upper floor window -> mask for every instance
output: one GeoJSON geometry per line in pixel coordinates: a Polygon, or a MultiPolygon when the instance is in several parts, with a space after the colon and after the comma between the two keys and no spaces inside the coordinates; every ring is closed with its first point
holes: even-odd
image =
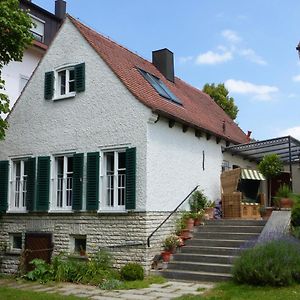
{"type": "Polygon", "coordinates": [[[65,69],[64,69],[57,72],[57,85],[56,89],[58,98],[59,97],[66,96],[74,96],[75,94],[75,74],[74,67],[70,67],[65,69]]]}
{"type": "Polygon", "coordinates": [[[105,208],[110,209],[118,209],[125,210],[125,201],[126,193],[125,195],[126,187],[126,157],[125,151],[112,151],[110,152],[104,152],[104,175],[103,179],[104,181],[103,188],[104,188],[103,192],[104,196],[105,208]]]}
{"type": "Polygon", "coordinates": [[[27,160],[16,160],[12,162],[13,166],[12,171],[11,200],[11,209],[14,210],[26,210],[26,206],[27,186],[27,160]]]}
{"type": "Polygon", "coordinates": [[[72,208],[73,181],[73,156],[59,156],[55,158],[55,181],[54,187],[55,189],[54,194],[55,202],[54,200],[55,205],[54,209],[71,210],[72,208]]]}
{"type": "Polygon", "coordinates": [[[33,35],[35,39],[36,40],[43,43],[44,41],[44,35],[45,25],[45,21],[44,21],[40,19],[35,16],[29,14],[34,24],[30,30],[33,35]]]}
{"type": "Polygon", "coordinates": [[[58,68],[54,71],[50,71],[45,73],[44,96],[46,100],[54,100],[67,98],[74,97],[77,93],[85,91],[85,62],[77,65],[65,65],[58,68]]]}

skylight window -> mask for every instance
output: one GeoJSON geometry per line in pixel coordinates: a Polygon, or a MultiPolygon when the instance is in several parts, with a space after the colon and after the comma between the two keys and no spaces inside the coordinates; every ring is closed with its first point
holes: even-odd
{"type": "Polygon", "coordinates": [[[177,104],[182,105],[182,103],[167,87],[160,79],[153,75],[141,69],[139,69],[139,70],[143,76],[161,96],[177,104]]]}

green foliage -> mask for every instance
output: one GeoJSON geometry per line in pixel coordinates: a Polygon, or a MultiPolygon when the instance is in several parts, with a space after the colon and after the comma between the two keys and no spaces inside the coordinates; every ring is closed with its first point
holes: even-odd
{"type": "Polygon", "coordinates": [[[0,139],[3,139],[5,135],[5,129],[7,129],[7,122],[1,117],[1,113],[9,113],[9,100],[7,96],[4,92],[5,88],[4,87],[5,83],[1,76],[1,71],[4,65],[7,65],[11,61],[21,61],[22,59],[24,50],[32,41],[33,37],[29,30],[33,24],[30,17],[24,11],[19,8],[19,0],[7,0],[3,1],[0,1],[0,72],[0,139]]]}
{"type": "Polygon", "coordinates": [[[99,286],[100,289],[107,290],[119,289],[122,284],[122,281],[119,280],[114,278],[107,278],[109,279],[104,279],[99,286]]]}
{"type": "Polygon", "coordinates": [[[216,85],[214,83],[210,84],[206,83],[203,88],[203,92],[207,94],[225,111],[231,119],[235,120],[237,116],[238,111],[239,111],[237,106],[235,105],[233,97],[229,97],[229,92],[226,88],[224,84],[220,84],[216,85]]]}
{"type": "Polygon", "coordinates": [[[189,199],[189,203],[191,211],[196,213],[206,208],[208,201],[208,199],[202,190],[198,190],[194,192],[189,199]]]}
{"type": "Polygon", "coordinates": [[[160,276],[149,276],[142,280],[128,281],[122,282],[122,284],[117,288],[120,289],[140,289],[147,288],[152,284],[162,284],[166,282],[166,279],[160,276]]]}
{"type": "Polygon", "coordinates": [[[38,281],[42,283],[44,283],[52,279],[52,271],[50,265],[45,262],[44,260],[40,259],[35,259],[31,261],[31,264],[35,267],[33,271],[28,272],[25,276],[26,279],[33,281],[38,281]]]}
{"type": "Polygon", "coordinates": [[[144,279],[144,270],[142,266],[140,264],[136,263],[128,263],[121,268],[120,273],[122,279],[127,281],[142,280],[144,279]]]}
{"type": "Polygon", "coordinates": [[[291,196],[292,192],[289,186],[290,185],[285,184],[281,184],[276,194],[276,197],[281,198],[289,198],[291,196]]]}
{"type": "Polygon", "coordinates": [[[297,204],[292,208],[291,217],[291,225],[295,227],[296,227],[300,226],[300,205],[298,204],[297,204]]]}
{"type": "Polygon", "coordinates": [[[173,235],[168,236],[165,240],[163,245],[165,250],[167,251],[172,250],[172,249],[177,247],[178,245],[179,247],[180,241],[178,236],[173,234],[173,235]]]}
{"type": "Polygon", "coordinates": [[[71,282],[97,285],[101,283],[105,280],[115,279],[119,279],[119,275],[116,271],[112,269],[112,260],[110,254],[102,250],[97,253],[93,258],[87,261],[83,261],[80,259],[68,256],[62,253],[54,257],[50,265],[40,259],[36,259],[31,262],[36,266],[34,270],[25,275],[26,279],[34,281],[46,282],[48,281],[67,282],[71,282]]]}
{"type": "Polygon", "coordinates": [[[233,269],[232,271],[235,282],[257,285],[286,286],[293,284],[296,282],[300,283],[300,248],[299,243],[297,243],[293,240],[275,240],[262,245],[258,245],[251,249],[245,250],[242,252],[240,257],[235,260],[233,269]]]}
{"type": "Polygon", "coordinates": [[[283,168],[283,165],[278,155],[276,154],[269,154],[264,156],[263,160],[259,163],[258,168],[261,173],[267,178],[271,178],[276,176],[279,175],[283,168]]]}

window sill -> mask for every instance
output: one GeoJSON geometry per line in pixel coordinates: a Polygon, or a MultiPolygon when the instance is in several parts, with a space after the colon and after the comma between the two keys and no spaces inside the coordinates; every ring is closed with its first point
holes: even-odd
{"type": "Polygon", "coordinates": [[[123,214],[127,214],[128,212],[127,210],[123,209],[106,209],[108,208],[104,209],[98,210],[98,213],[101,214],[101,213],[105,214],[109,213],[110,214],[118,214],[122,213],[123,214]]]}
{"type": "Polygon", "coordinates": [[[66,99],[73,98],[76,96],[76,92],[74,92],[64,95],[57,96],[51,100],[55,101],[62,100],[66,99]]]}
{"type": "Polygon", "coordinates": [[[61,210],[51,209],[53,210],[49,210],[48,213],[70,213],[71,214],[75,212],[72,210],[63,210],[59,209],[61,210]]]}
{"type": "Polygon", "coordinates": [[[22,249],[9,249],[11,250],[7,250],[5,253],[8,255],[20,255],[22,251],[22,249]]]}
{"type": "Polygon", "coordinates": [[[22,210],[11,209],[6,212],[8,213],[17,214],[15,213],[19,214],[18,213],[22,214],[23,213],[28,213],[28,211],[26,209],[22,210]]]}

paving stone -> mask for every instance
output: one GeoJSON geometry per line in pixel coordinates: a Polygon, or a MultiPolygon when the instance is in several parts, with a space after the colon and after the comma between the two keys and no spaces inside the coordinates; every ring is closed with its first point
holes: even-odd
{"type": "Polygon", "coordinates": [[[97,296],[93,296],[89,299],[98,300],[109,300],[107,299],[112,300],[120,300],[120,298],[115,297],[111,297],[107,298],[106,296],[95,295],[97,296]]]}

